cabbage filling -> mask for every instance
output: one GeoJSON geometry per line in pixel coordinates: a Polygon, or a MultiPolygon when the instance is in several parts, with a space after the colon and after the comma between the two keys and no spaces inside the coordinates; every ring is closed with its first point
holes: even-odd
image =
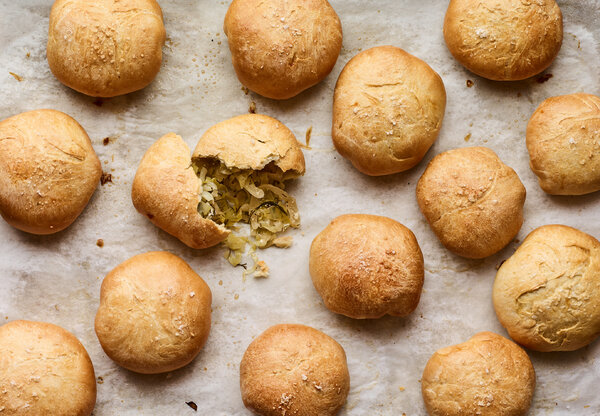
{"type": "Polygon", "coordinates": [[[272,246],[283,248],[291,246],[291,237],[280,237],[279,235],[291,227],[297,229],[300,225],[300,218],[296,202],[285,190],[285,181],[296,176],[284,173],[272,163],[259,171],[247,169],[228,168],[221,162],[210,159],[199,159],[193,162],[193,167],[201,183],[200,198],[197,210],[201,216],[234,231],[240,231],[238,223],[249,224],[250,234],[245,237],[232,232],[224,242],[228,250],[225,256],[233,266],[243,265],[242,260],[248,244],[250,248],[249,252],[254,264],[246,273],[266,277],[268,270],[263,262],[259,262],[255,252],[257,248],[263,249],[272,246]]]}

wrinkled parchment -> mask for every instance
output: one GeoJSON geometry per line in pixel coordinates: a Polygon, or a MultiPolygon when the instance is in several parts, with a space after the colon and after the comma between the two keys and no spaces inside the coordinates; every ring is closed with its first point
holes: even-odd
{"type": "MultiPolygon", "coordinates": [[[[69,329],[82,341],[93,359],[97,377],[102,377],[94,415],[248,415],[240,399],[238,364],[251,339],[273,324],[288,322],[308,324],[338,339],[347,352],[352,386],[343,415],[424,415],[419,382],[425,362],[436,349],[464,341],[478,331],[491,330],[506,335],[495,316],[491,301],[491,289],[497,265],[509,256],[532,229],[548,223],[564,223],[600,237],[600,193],[579,197],[552,197],[544,194],[529,168],[524,136],[527,120],[539,103],[549,96],[577,92],[600,93],[600,3],[596,0],[559,0],[565,17],[564,43],[557,61],[546,71],[554,76],[543,84],[533,80],[511,83],[491,82],[470,74],[453,59],[444,45],[441,28],[447,2],[440,0],[331,0],[344,25],[344,47],[336,67],[326,81],[290,101],[276,102],[243,92],[235,76],[222,26],[229,1],[189,0],[161,0],[168,37],[162,69],[154,83],[143,91],[101,102],[63,87],[50,73],[45,56],[50,0],[0,0],[0,118],[37,108],[54,108],[74,116],[89,133],[106,173],[112,173],[112,183],[100,186],[82,215],[69,229],[54,236],[40,237],[24,234],[0,221],[0,317],[3,322],[17,319],[46,320],[69,329]],[[270,249],[261,253],[271,269],[271,278],[242,280],[242,269],[232,267],[222,258],[223,248],[194,251],[155,227],[132,207],[130,189],[135,170],[146,149],[163,134],[174,130],[193,148],[200,135],[214,123],[245,112],[253,101],[258,111],[281,119],[303,142],[306,130],[312,125],[312,150],[305,151],[308,172],[289,189],[297,198],[302,218],[302,230],[293,230],[294,244],[289,250],[270,249]],[[344,64],[360,50],[383,44],[394,44],[427,61],[443,78],[448,92],[448,107],[440,137],[421,164],[409,172],[381,178],[364,177],[334,151],[330,136],[333,87],[344,64]],[[116,366],[102,351],[92,328],[102,279],[114,266],[134,255],[149,250],[168,250],[184,258],[207,281],[213,292],[213,325],[208,343],[194,362],[183,369],[166,375],[140,376],[116,366]],[[371,321],[355,321],[327,311],[312,285],[307,267],[309,243],[330,220],[341,213],[368,213],[388,216],[405,224],[415,232],[425,256],[426,281],[420,307],[407,319],[387,318],[371,321]],[[495,256],[479,261],[461,259],[444,250],[420,214],[414,195],[416,183],[429,160],[440,151],[472,145],[489,146],[518,173],[528,190],[524,225],[516,240],[495,256]],[[197,414],[185,403],[196,402],[197,414]],[[21,83],[9,71],[24,78],[21,83]],[[475,83],[467,89],[467,78],[475,83]]],[[[598,384],[600,377],[600,342],[572,353],[531,353],[538,380],[532,415],[600,415],[598,384]]]]}

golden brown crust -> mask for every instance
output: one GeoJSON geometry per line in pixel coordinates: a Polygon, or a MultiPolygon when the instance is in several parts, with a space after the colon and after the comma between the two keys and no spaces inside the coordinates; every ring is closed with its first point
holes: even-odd
{"type": "Polygon", "coordinates": [[[180,240],[191,248],[200,249],[213,246],[224,240],[230,232],[212,221],[202,218],[198,212],[200,182],[192,167],[190,149],[180,136],[170,133],[161,138],[150,147],[144,156],[134,178],[132,189],[132,200],[135,207],[140,213],[149,218],[152,223],[180,240]]]}
{"type": "Polygon", "coordinates": [[[593,95],[580,93],[549,98],[542,103],[533,114],[527,127],[527,146],[530,157],[530,165],[533,171],[538,177],[540,185],[545,192],[556,195],[582,195],[600,190],[600,98],[593,95]]]}
{"type": "Polygon", "coordinates": [[[379,176],[405,171],[419,163],[438,136],[444,115],[446,102],[446,94],[443,82],[437,73],[423,61],[394,46],[382,46],[363,51],[350,60],[339,76],[334,95],[332,136],[335,147],[342,156],[349,159],[358,170],[368,175],[379,176]]]}
{"type": "Polygon", "coordinates": [[[233,65],[240,82],[253,91],[268,98],[279,99],[288,99],[313,86],[326,77],[334,67],[342,46],[342,28],[339,18],[327,0],[233,0],[225,17],[224,31],[228,39],[233,65]]]}
{"type": "Polygon", "coordinates": [[[0,413],[4,416],[37,416],[42,415],[65,416],[88,416],[92,413],[96,399],[96,381],[92,363],[83,345],[69,332],[53,324],[21,320],[8,323],[0,327],[0,413]]]}
{"type": "Polygon", "coordinates": [[[545,225],[530,233],[519,248],[502,266],[498,271],[493,289],[493,301],[498,319],[515,341],[529,348],[539,351],[570,351],[578,349],[590,343],[600,335],[600,242],[590,235],[570,227],[559,225],[545,225]]]}
{"type": "Polygon", "coordinates": [[[0,122],[0,213],[7,222],[18,229],[35,234],[52,234],[64,229],[74,222],[83,210],[97,187],[102,172],[100,162],[85,131],[73,118],[59,111],[45,109],[22,113],[11,117],[0,122]]]}
{"type": "Polygon", "coordinates": [[[521,0],[451,0],[444,20],[444,37],[448,48],[454,57],[471,72],[486,78],[499,81],[513,81],[525,79],[537,74],[549,67],[561,48],[563,36],[563,27],[561,10],[554,0],[525,1],[521,0]]]}
{"type": "Polygon", "coordinates": [[[217,159],[230,168],[260,170],[270,163],[278,167],[284,172],[290,171],[297,175],[303,175],[305,171],[305,164],[304,157],[299,144],[294,135],[283,123],[269,116],[257,114],[245,114],[221,122],[208,129],[201,137],[193,153],[193,159],[217,159]]]}
{"type": "Polygon", "coordinates": [[[345,402],[348,394],[350,381],[344,349],[333,339],[320,331],[303,325],[284,324],[271,327],[256,338],[249,346],[244,355],[240,365],[240,384],[243,401],[246,407],[262,416],[332,416],[338,413],[345,402]]]}
{"type": "Polygon", "coordinates": [[[102,347],[108,356],[120,365],[132,371],[147,374],[163,373],[183,367],[192,361],[204,346],[209,334],[211,323],[211,305],[212,297],[210,289],[201,277],[193,271],[184,260],[167,252],[149,252],[135,256],[120,264],[105,277],[101,287],[100,304],[95,321],[95,330],[102,347]]]}
{"type": "Polygon", "coordinates": [[[501,250],[517,235],[523,222],[523,210],[526,194],[526,190],[514,170],[503,163],[492,150],[482,147],[472,147],[451,150],[439,154],[431,161],[418,183],[416,193],[420,208],[436,235],[447,249],[461,256],[469,258],[484,258],[501,250]]]}
{"type": "Polygon", "coordinates": [[[310,251],[309,265],[311,277],[315,287],[323,299],[325,306],[334,312],[358,319],[379,318],[386,314],[403,317],[411,313],[418,305],[424,280],[424,269],[423,256],[415,236],[408,228],[389,218],[370,215],[357,214],[338,216],[313,241],[310,251]]]}
{"type": "Polygon", "coordinates": [[[103,97],[111,97],[124,94],[144,88],[154,79],[160,68],[162,57],[162,47],[165,41],[165,31],[161,9],[156,0],[101,0],[97,1],[79,0],[56,0],[50,14],[47,50],[47,58],[51,70],[58,80],[71,88],[88,95],[103,97]]]}
{"type": "Polygon", "coordinates": [[[471,415],[494,416],[525,416],[529,409],[535,388],[535,371],[527,354],[517,345],[505,338],[490,332],[480,332],[464,343],[440,349],[429,360],[424,370],[422,378],[422,393],[429,416],[461,416],[471,415]]]}

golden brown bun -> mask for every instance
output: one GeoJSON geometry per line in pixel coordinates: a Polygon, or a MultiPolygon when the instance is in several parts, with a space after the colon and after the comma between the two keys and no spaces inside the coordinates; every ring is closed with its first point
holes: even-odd
{"type": "Polygon", "coordinates": [[[416,193],[420,208],[436,235],[447,249],[463,257],[477,259],[492,255],[504,248],[518,233],[523,222],[523,208],[526,195],[526,191],[515,171],[503,163],[492,150],[482,147],[471,147],[447,151],[438,155],[431,161],[418,183],[416,193]]]}
{"type": "Polygon", "coordinates": [[[303,175],[305,171],[305,160],[299,144],[294,135],[284,124],[269,116],[256,114],[245,114],[221,122],[208,129],[199,140],[193,154],[193,159],[217,159],[230,168],[260,170],[270,163],[278,167],[284,172],[289,172],[298,175],[303,175]]]}
{"type": "Polygon", "coordinates": [[[82,212],[97,187],[102,172],[100,162],[85,131],[73,118],[59,111],[45,109],[21,113],[0,122],[0,214],[11,225],[21,230],[35,234],[50,234],[58,232],[69,226],[82,212]]]}
{"type": "Polygon", "coordinates": [[[132,257],[119,265],[106,276],[102,283],[99,308],[96,315],[95,328],[99,340],[106,354],[118,364],[132,371],[147,374],[161,373],[175,370],[188,364],[197,356],[207,340],[211,324],[211,305],[212,297],[210,289],[201,277],[192,270],[184,260],[167,252],[149,252],[132,257]]]}
{"type": "Polygon", "coordinates": [[[600,190],[600,98],[593,95],[580,93],[549,98],[541,104],[530,119],[527,129],[527,146],[529,151],[531,168],[538,177],[540,185],[545,192],[556,195],[582,195],[600,190]]]}
{"type": "Polygon", "coordinates": [[[590,235],[570,227],[559,225],[545,225],[530,233],[519,248],[499,269],[493,287],[493,302],[498,319],[515,341],[531,349],[539,351],[570,351],[578,349],[592,342],[600,333],[600,242],[590,235]]]}
{"type": "Polygon", "coordinates": [[[180,136],[170,133],[161,138],[150,147],[144,156],[134,178],[132,189],[132,200],[135,208],[155,225],[180,240],[191,248],[200,249],[213,246],[224,240],[231,233],[223,227],[210,220],[202,218],[197,210],[199,199],[200,182],[191,165],[190,149],[180,136]]]}
{"type": "Polygon", "coordinates": [[[256,338],[249,346],[244,355],[240,365],[240,384],[243,402],[247,408],[262,416],[334,416],[344,404],[349,391],[350,380],[344,350],[334,339],[315,329],[301,325],[285,324],[271,327],[256,338]]]}
{"type": "Polygon", "coordinates": [[[408,228],[389,218],[371,215],[357,214],[338,216],[313,241],[310,251],[309,265],[311,277],[317,291],[322,297],[326,307],[334,312],[358,319],[379,318],[386,314],[403,317],[413,312],[419,302],[424,279],[424,267],[423,256],[415,236],[408,228]]]}
{"type": "Polygon", "coordinates": [[[111,97],[129,93],[143,88],[153,81],[160,68],[162,57],[162,47],[165,41],[165,31],[161,9],[155,0],[56,0],[52,8],[50,15],[47,50],[47,58],[51,70],[58,80],[69,87],[90,96],[111,97]]]}
{"type": "Polygon", "coordinates": [[[456,59],[470,71],[485,78],[498,81],[513,81],[525,79],[535,75],[549,67],[561,48],[563,35],[562,12],[554,0],[538,0],[525,2],[521,0],[451,0],[444,20],[444,36],[448,49],[456,59]]]}
{"type": "Polygon", "coordinates": [[[18,320],[0,326],[0,415],[5,416],[39,416],[43,415],[62,416],[90,416],[96,401],[96,381],[92,363],[83,345],[69,332],[60,327],[48,323],[18,320]]]}
{"type": "Polygon", "coordinates": [[[391,174],[408,170],[419,163],[438,136],[444,115],[446,102],[446,94],[443,82],[437,73],[423,61],[394,46],[382,46],[363,51],[350,60],[339,76],[334,95],[332,136],[335,147],[342,156],[350,160],[355,167],[364,174],[375,176],[391,174]]]}
{"type": "Polygon", "coordinates": [[[227,12],[224,24],[224,31],[228,39],[233,65],[240,82],[248,88],[263,96],[274,99],[288,99],[313,86],[325,78],[334,67],[342,46],[342,28],[339,18],[327,0],[233,0],[227,12]]]}
{"type": "Polygon", "coordinates": [[[422,394],[429,416],[525,416],[529,409],[535,388],[535,371],[527,354],[517,345],[503,337],[491,332],[480,332],[464,343],[440,349],[429,360],[424,370],[422,378],[422,394]]]}

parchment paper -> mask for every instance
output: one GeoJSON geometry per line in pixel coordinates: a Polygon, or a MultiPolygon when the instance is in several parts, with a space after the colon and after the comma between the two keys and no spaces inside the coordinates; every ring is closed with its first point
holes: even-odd
{"type": "MultiPolygon", "coordinates": [[[[31,109],[54,108],[70,114],[86,128],[106,172],[112,174],[113,183],[99,186],[87,209],[69,229],[54,236],[38,237],[19,232],[0,220],[0,322],[22,319],[49,321],[72,331],[88,349],[100,381],[95,415],[249,415],[240,398],[238,364],[249,342],[269,326],[283,322],[308,324],[334,337],[346,349],[351,376],[351,390],[342,415],[424,415],[419,382],[425,364],[434,350],[464,341],[477,332],[487,329],[507,336],[494,315],[490,291],[498,264],[512,254],[526,235],[536,227],[551,223],[568,224],[600,238],[600,193],[579,197],[552,197],[543,193],[529,168],[525,139],[526,122],[539,103],[549,96],[578,92],[600,94],[600,2],[596,0],[560,0],[566,31],[560,56],[546,72],[554,76],[543,84],[534,79],[512,83],[493,83],[469,73],[454,60],[443,43],[442,28],[446,0],[331,0],[344,25],[344,47],[334,71],[324,82],[291,100],[279,102],[244,93],[234,73],[222,25],[229,1],[197,0],[161,0],[168,37],[162,70],[151,86],[139,92],[101,102],[75,92],[59,83],[52,75],[44,57],[51,0],[0,0],[0,119],[31,109]],[[241,268],[232,268],[222,257],[222,247],[196,252],[155,227],[132,207],[130,189],[135,170],[147,148],[162,135],[174,130],[193,148],[204,130],[222,120],[247,112],[252,100],[258,111],[278,118],[293,130],[301,142],[312,125],[312,150],[305,151],[308,172],[290,188],[299,203],[303,228],[293,232],[294,244],[289,250],[271,249],[260,253],[271,269],[271,278],[242,280],[241,268]],[[382,44],[394,44],[427,61],[443,78],[449,97],[441,136],[420,165],[408,172],[381,178],[369,178],[359,173],[334,151],[330,137],[332,96],[335,82],[345,63],[360,50],[382,44]],[[213,325],[207,345],[194,362],[178,372],[153,376],[136,375],[117,366],[103,352],[92,329],[102,278],[119,263],[136,254],[153,250],[167,250],[184,258],[207,282],[213,291],[213,325]],[[312,238],[336,216],[343,213],[370,213],[392,217],[414,230],[425,256],[426,280],[419,308],[406,319],[353,320],[328,312],[309,279],[308,252],[312,238]],[[517,172],[528,190],[524,225],[516,240],[498,254],[479,262],[455,257],[442,247],[419,212],[414,194],[416,182],[433,155],[449,149],[474,145],[489,146],[517,172]],[[199,406],[196,414],[186,403],[190,400],[199,406]],[[97,239],[103,239],[104,247],[97,247],[97,239]],[[9,71],[24,78],[21,83],[9,71]],[[467,78],[475,83],[467,89],[467,78]]],[[[600,342],[591,345],[573,353],[530,353],[537,373],[537,387],[531,415],[600,415],[600,342]]]]}

